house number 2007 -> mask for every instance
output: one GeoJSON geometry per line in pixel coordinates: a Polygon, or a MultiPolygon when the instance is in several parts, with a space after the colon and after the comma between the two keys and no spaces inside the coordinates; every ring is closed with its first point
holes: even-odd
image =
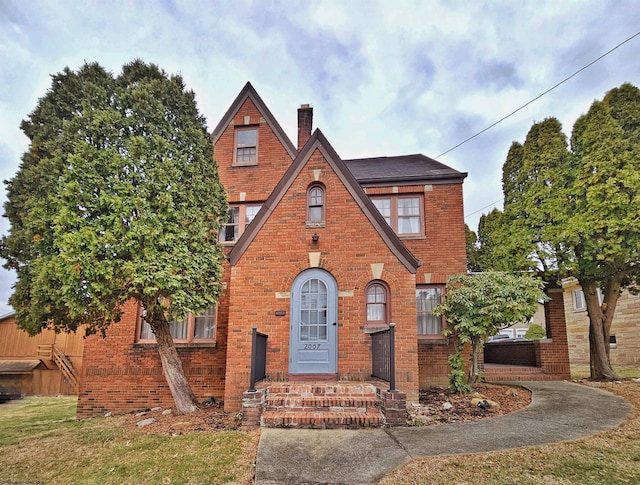
{"type": "Polygon", "coordinates": [[[304,350],[319,350],[321,346],[321,344],[317,344],[305,344],[304,346],[304,350]]]}

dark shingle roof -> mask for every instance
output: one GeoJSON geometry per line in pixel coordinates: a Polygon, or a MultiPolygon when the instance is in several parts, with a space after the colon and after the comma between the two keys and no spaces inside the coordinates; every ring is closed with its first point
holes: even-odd
{"type": "Polygon", "coordinates": [[[460,172],[422,154],[412,154],[410,155],[367,158],[344,160],[344,162],[360,184],[391,183],[433,181],[457,179],[461,181],[466,177],[468,173],[460,172]]]}

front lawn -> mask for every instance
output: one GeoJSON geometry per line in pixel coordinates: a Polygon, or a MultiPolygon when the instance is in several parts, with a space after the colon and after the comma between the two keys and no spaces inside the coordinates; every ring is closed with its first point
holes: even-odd
{"type": "Polygon", "coordinates": [[[259,432],[223,431],[195,432],[176,436],[143,434],[124,425],[125,417],[96,418],[79,421],[75,419],[76,397],[30,397],[0,405],[0,482],[75,484],[183,484],[252,483],[259,432]]]}

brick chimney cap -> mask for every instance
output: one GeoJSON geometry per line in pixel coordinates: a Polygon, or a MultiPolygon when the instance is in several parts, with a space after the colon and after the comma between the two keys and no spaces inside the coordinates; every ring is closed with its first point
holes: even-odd
{"type": "Polygon", "coordinates": [[[310,104],[306,103],[308,104],[301,104],[300,109],[307,109],[311,108],[310,104]]]}

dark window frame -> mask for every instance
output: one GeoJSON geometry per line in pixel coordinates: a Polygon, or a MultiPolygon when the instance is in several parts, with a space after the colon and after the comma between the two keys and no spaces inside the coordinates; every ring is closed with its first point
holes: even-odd
{"type": "Polygon", "coordinates": [[[316,224],[321,224],[326,222],[326,189],[324,185],[320,183],[312,183],[307,190],[307,223],[316,224]],[[320,209],[320,217],[319,219],[312,217],[312,213],[314,209],[320,209]],[[314,200],[314,193],[319,192],[321,197],[320,203],[318,203],[318,199],[314,200]]]}
{"type": "MultiPolygon", "coordinates": [[[[181,321],[170,321],[170,329],[175,343],[178,344],[203,343],[215,343],[216,339],[218,319],[217,316],[217,304],[205,310],[203,314],[195,315],[190,313],[181,321]],[[197,319],[204,318],[213,319],[213,323],[210,337],[196,337],[197,319]],[[174,336],[176,332],[175,326],[180,324],[186,326],[185,334],[184,338],[174,336]],[[174,328],[171,328],[172,324],[174,328]]],[[[136,343],[155,344],[156,340],[155,336],[144,318],[145,310],[141,309],[136,328],[136,343]]]]}
{"type": "Polygon", "coordinates": [[[373,280],[366,285],[364,292],[365,323],[365,327],[377,327],[388,326],[391,314],[391,296],[389,287],[383,280],[373,280]],[[382,320],[369,320],[369,305],[378,305],[380,304],[384,304],[383,311],[384,315],[382,320]],[[382,290],[382,294],[384,297],[384,302],[380,302],[376,301],[372,302],[369,301],[370,290],[377,289],[382,290]]]}
{"type": "Polygon", "coordinates": [[[425,236],[425,223],[424,194],[389,194],[387,195],[378,195],[370,197],[375,206],[376,201],[385,200],[389,200],[389,214],[387,215],[381,213],[387,222],[398,236],[402,238],[420,238],[425,236]],[[418,214],[406,215],[399,215],[398,210],[398,200],[418,199],[418,214]],[[417,217],[418,219],[419,227],[417,232],[403,233],[399,233],[399,219],[417,217]]]}
{"type": "Polygon", "coordinates": [[[229,217],[226,222],[221,224],[218,236],[218,241],[224,245],[233,245],[243,233],[262,207],[262,204],[256,204],[248,203],[246,204],[235,204],[229,205],[229,217]],[[256,209],[251,220],[247,220],[247,209],[251,208],[256,209]],[[234,239],[226,239],[230,228],[235,228],[233,231],[234,239]],[[237,217],[236,221],[229,222],[231,219],[231,214],[235,212],[237,210],[237,217]]]}
{"type": "Polygon", "coordinates": [[[258,164],[259,131],[259,126],[253,125],[235,127],[234,135],[233,166],[253,166],[258,164]],[[240,133],[251,131],[255,132],[255,144],[240,144],[238,139],[240,133]]]}

